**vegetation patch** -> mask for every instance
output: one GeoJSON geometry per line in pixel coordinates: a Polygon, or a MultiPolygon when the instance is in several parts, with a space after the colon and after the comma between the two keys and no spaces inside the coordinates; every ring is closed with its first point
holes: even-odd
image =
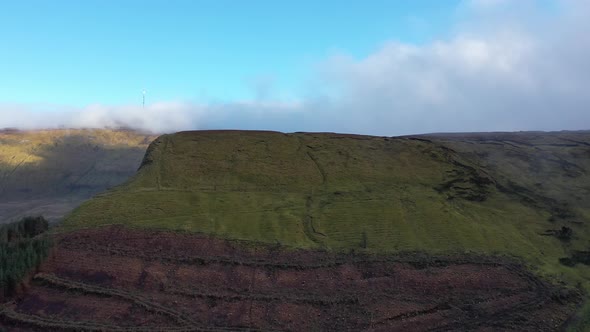
{"type": "Polygon", "coordinates": [[[561,263],[568,266],[574,266],[578,264],[590,265],[590,251],[574,251],[570,257],[562,258],[560,260],[561,263]]]}
{"type": "Polygon", "coordinates": [[[55,256],[34,279],[30,289],[25,295],[0,309],[0,325],[13,328],[32,327],[54,330],[171,331],[363,331],[386,330],[420,331],[429,330],[521,330],[552,331],[565,325],[581,300],[579,292],[549,283],[530,272],[517,261],[503,257],[468,255],[432,255],[414,252],[394,255],[295,249],[266,244],[226,240],[202,235],[132,229],[121,227],[104,227],[55,235],[57,246],[55,256]],[[94,275],[109,275],[98,280],[94,275]]]}
{"type": "Polygon", "coordinates": [[[51,241],[45,233],[48,229],[48,222],[42,217],[25,217],[21,221],[9,224],[4,224],[0,225],[0,298],[7,297],[13,295],[19,285],[27,275],[39,267],[48,255],[51,245],[51,241]]]}

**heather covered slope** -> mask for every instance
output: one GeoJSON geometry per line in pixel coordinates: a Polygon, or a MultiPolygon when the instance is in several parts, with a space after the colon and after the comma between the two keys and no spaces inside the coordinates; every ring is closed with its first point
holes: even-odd
{"type": "Polygon", "coordinates": [[[431,253],[467,252],[516,256],[537,267],[540,273],[555,276],[574,284],[579,282],[586,285],[590,277],[590,267],[584,264],[584,251],[590,250],[590,174],[590,134],[584,132],[548,134],[523,133],[511,134],[438,135],[394,138],[330,134],[227,131],[202,131],[160,136],[148,149],[141,168],[132,180],[83,204],[68,217],[62,226],[63,231],[112,224],[205,233],[227,238],[249,240],[299,247],[380,252],[421,251],[431,253]]]}
{"type": "Polygon", "coordinates": [[[0,222],[14,220],[26,215],[43,215],[53,221],[58,220],[76,206],[93,195],[123,182],[135,173],[148,145],[156,137],[130,130],[86,129],[60,129],[58,130],[38,130],[32,131],[4,130],[0,131],[0,222]]]}
{"type": "Polygon", "coordinates": [[[549,332],[563,329],[581,301],[577,293],[543,281],[512,260],[478,255],[430,256],[418,253],[395,255],[371,255],[314,250],[290,250],[273,245],[258,245],[200,235],[113,226],[56,234],[54,255],[34,277],[27,292],[14,301],[0,305],[0,330],[4,327],[11,331],[80,331],[314,331],[522,331],[549,332]]]}

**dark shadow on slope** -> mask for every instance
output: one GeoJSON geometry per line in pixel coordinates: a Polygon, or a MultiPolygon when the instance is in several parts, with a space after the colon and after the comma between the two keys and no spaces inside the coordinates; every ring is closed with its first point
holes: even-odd
{"type": "MultiPolygon", "coordinates": [[[[590,132],[586,131],[558,132],[478,133],[436,134],[418,136],[413,138],[428,141],[448,147],[464,158],[484,169],[494,179],[496,187],[499,191],[533,208],[550,212],[550,221],[561,221],[577,223],[582,222],[582,218],[575,212],[578,207],[586,208],[590,203],[590,184],[590,132]]],[[[448,183],[442,185],[441,189],[446,189],[455,183],[452,178],[448,183]]],[[[465,174],[458,174],[457,179],[466,178],[465,174]]]]}
{"type": "Polygon", "coordinates": [[[29,152],[40,158],[40,162],[30,163],[24,163],[12,165],[0,162],[0,222],[17,219],[30,213],[46,215],[51,221],[55,221],[83,201],[97,194],[122,183],[134,175],[145,153],[145,148],[120,145],[109,146],[94,142],[91,135],[73,135],[58,138],[51,144],[39,145],[29,152]]]}

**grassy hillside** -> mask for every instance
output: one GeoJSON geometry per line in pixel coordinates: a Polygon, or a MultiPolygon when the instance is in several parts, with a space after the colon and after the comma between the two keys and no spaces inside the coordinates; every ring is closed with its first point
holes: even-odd
{"type": "Polygon", "coordinates": [[[24,215],[43,214],[51,220],[58,219],[86,199],[97,193],[123,182],[136,172],[147,146],[154,137],[149,135],[128,130],[82,130],[65,129],[58,130],[23,131],[9,130],[0,131],[0,222],[18,219],[24,215]]]}
{"type": "Polygon", "coordinates": [[[575,284],[589,286],[590,266],[584,264],[584,252],[590,249],[590,133],[543,133],[438,135],[392,138],[330,134],[222,131],[202,131],[160,136],[149,148],[139,172],[127,183],[84,203],[69,216],[62,226],[63,231],[111,224],[201,232],[229,238],[276,243],[296,247],[379,252],[424,251],[431,253],[471,252],[517,256],[537,267],[538,272],[575,284]],[[571,257],[568,266],[558,260],[571,257]]]}

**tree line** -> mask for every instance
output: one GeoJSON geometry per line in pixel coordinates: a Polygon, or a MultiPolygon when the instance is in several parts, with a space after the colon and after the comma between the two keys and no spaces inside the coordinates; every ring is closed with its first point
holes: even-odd
{"type": "Polygon", "coordinates": [[[0,297],[9,296],[13,294],[19,284],[28,273],[37,268],[45,259],[48,256],[51,245],[51,241],[46,232],[50,224],[42,217],[26,217],[14,223],[0,225],[0,297]]]}

